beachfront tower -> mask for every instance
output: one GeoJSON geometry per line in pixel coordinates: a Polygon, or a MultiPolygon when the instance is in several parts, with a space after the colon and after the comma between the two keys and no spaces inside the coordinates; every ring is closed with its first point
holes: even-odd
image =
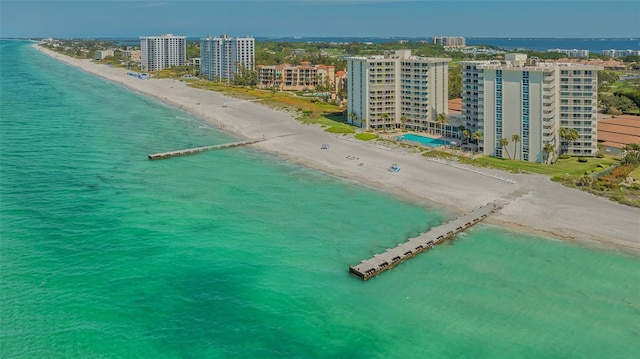
{"type": "Polygon", "coordinates": [[[597,152],[596,117],[597,95],[597,73],[602,67],[584,65],[572,63],[546,63],[527,58],[526,54],[505,54],[505,61],[465,61],[459,63],[462,69],[462,113],[465,118],[465,127],[472,132],[478,131],[483,134],[478,149],[485,154],[501,158],[514,157],[519,160],[540,163],[547,161],[546,145],[550,144],[554,149],[552,156],[562,153],[581,156],[595,156],[597,152]],[[579,136],[576,141],[567,141],[561,138],[561,128],[568,130],[575,129],[579,136]],[[504,137],[511,143],[505,147],[500,144],[504,137]],[[513,135],[518,135],[519,141],[514,143],[512,139],[513,135]]]}
{"type": "Polygon", "coordinates": [[[433,45],[434,44],[440,45],[445,47],[462,48],[466,46],[466,40],[464,37],[454,36],[437,36],[432,38],[433,45]]]}
{"type": "Polygon", "coordinates": [[[439,113],[448,113],[448,62],[452,59],[444,58],[431,58],[412,56],[410,50],[399,50],[382,56],[360,57],[348,57],[347,62],[348,120],[353,125],[379,130],[388,130],[404,127],[409,130],[436,132],[437,125],[436,120],[439,113]]]}
{"type": "Polygon", "coordinates": [[[175,36],[171,34],[165,34],[160,36],[150,36],[140,37],[141,57],[141,70],[146,71],[156,71],[175,66],[186,66],[186,36],[175,36]]]}
{"type": "Polygon", "coordinates": [[[200,39],[201,63],[201,74],[213,81],[232,80],[235,78],[235,74],[243,69],[250,70],[255,70],[255,41],[253,37],[239,37],[235,38],[225,35],[218,37],[208,37],[200,39]]]}

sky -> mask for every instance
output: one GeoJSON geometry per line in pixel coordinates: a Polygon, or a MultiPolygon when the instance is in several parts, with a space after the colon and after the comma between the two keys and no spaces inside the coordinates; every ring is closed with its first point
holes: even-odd
{"type": "Polygon", "coordinates": [[[213,0],[206,1],[178,0],[152,1],[128,0],[76,0],[72,1],[50,0],[0,0],[0,38],[105,38],[151,36],[169,33],[191,37],[215,36],[220,35],[266,37],[425,37],[437,36],[586,38],[640,37],[640,0],[608,1],[586,0],[504,0],[500,1],[466,0],[433,1],[429,0],[213,0]]]}

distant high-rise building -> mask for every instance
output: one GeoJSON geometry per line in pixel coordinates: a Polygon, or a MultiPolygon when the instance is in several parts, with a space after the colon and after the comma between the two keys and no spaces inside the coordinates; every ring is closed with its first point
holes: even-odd
{"type": "Polygon", "coordinates": [[[186,63],[186,36],[175,36],[171,34],[165,34],[160,36],[150,36],[140,37],[141,57],[141,69],[145,71],[158,71],[173,66],[184,66],[186,63]]]}
{"type": "Polygon", "coordinates": [[[548,49],[547,52],[553,52],[562,53],[571,58],[588,58],[590,54],[589,50],[567,49],[548,49]]]}
{"type": "Polygon", "coordinates": [[[362,57],[347,57],[348,122],[359,126],[374,129],[393,129],[403,126],[409,129],[434,132],[437,126],[436,121],[438,114],[448,113],[448,63],[452,59],[444,58],[431,58],[411,56],[411,50],[399,50],[392,54],[382,56],[362,57]]]}
{"type": "Polygon", "coordinates": [[[478,149],[485,154],[501,158],[514,157],[520,160],[534,162],[545,162],[548,156],[560,152],[572,155],[593,156],[597,154],[596,112],[597,106],[597,71],[603,67],[569,63],[538,63],[523,54],[505,54],[505,62],[495,61],[460,61],[462,72],[462,114],[465,118],[465,127],[472,132],[478,131],[483,134],[478,149]],[[579,136],[577,140],[570,142],[561,138],[561,128],[568,130],[576,130],[579,136]],[[548,143],[554,147],[554,153],[548,153],[545,148],[548,143]],[[501,139],[506,139],[511,142],[507,147],[502,146],[501,139]],[[512,135],[516,135],[520,138],[516,143],[512,142],[512,135]]]}
{"type": "Polygon", "coordinates": [[[625,50],[618,50],[612,49],[610,50],[603,50],[603,54],[610,57],[615,58],[623,57],[628,56],[635,56],[640,55],[640,51],[636,50],[629,50],[631,49],[625,50]]]}
{"type": "Polygon", "coordinates": [[[433,44],[435,44],[447,47],[465,47],[466,45],[466,41],[464,37],[442,36],[437,36],[432,38],[433,44]]]}
{"type": "Polygon", "coordinates": [[[218,37],[208,37],[200,39],[201,63],[201,73],[211,80],[221,81],[222,80],[233,80],[235,76],[242,69],[255,70],[255,41],[253,37],[239,37],[235,38],[225,35],[218,37]]]}

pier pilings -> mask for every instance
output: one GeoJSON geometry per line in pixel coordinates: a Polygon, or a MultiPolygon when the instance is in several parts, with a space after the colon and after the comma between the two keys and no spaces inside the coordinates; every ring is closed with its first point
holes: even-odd
{"type": "Polygon", "coordinates": [[[509,201],[505,199],[501,199],[489,203],[455,219],[443,224],[404,242],[379,254],[375,254],[372,258],[361,261],[359,264],[349,267],[349,272],[363,280],[366,280],[384,271],[392,268],[402,262],[422,252],[426,251],[448,239],[482,221],[505,206],[509,201]]]}
{"type": "Polygon", "coordinates": [[[148,157],[149,160],[156,160],[163,159],[180,156],[184,156],[201,152],[218,149],[222,149],[236,147],[244,146],[252,144],[266,140],[264,139],[258,139],[256,140],[250,140],[218,145],[206,146],[194,148],[173,151],[153,154],[149,154],[148,157]]]}

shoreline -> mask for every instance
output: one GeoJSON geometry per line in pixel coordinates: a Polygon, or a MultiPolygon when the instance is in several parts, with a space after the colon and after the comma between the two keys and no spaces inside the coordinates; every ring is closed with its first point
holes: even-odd
{"type": "Polygon", "coordinates": [[[499,198],[509,196],[518,197],[488,219],[487,223],[513,230],[583,244],[592,247],[640,253],[640,209],[621,205],[582,191],[562,186],[541,175],[529,174],[514,174],[492,169],[481,169],[485,172],[514,179],[517,183],[511,184],[489,177],[426,160],[423,156],[398,149],[388,149],[364,141],[349,141],[324,131],[320,126],[304,124],[294,119],[290,113],[272,109],[252,101],[228,97],[216,92],[188,87],[185,82],[169,79],[140,79],[127,75],[127,69],[110,67],[87,60],[72,58],[35,45],[31,45],[42,53],[80,69],[187,112],[220,129],[241,139],[265,138],[269,140],[252,145],[256,149],[286,161],[388,193],[409,202],[443,210],[449,215],[462,214],[499,198]],[[396,173],[386,171],[391,163],[398,163],[402,170],[396,173]],[[321,144],[329,144],[329,150],[320,150],[321,144]],[[358,161],[349,160],[345,156],[358,156],[358,161]]]}

